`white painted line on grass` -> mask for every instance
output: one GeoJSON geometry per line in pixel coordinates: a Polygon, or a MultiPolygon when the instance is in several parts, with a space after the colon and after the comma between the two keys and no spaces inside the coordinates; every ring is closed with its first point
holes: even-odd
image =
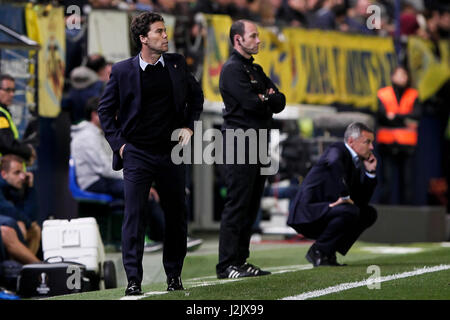
{"type": "Polygon", "coordinates": [[[139,300],[149,296],[156,295],[160,295],[168,293],[168,291],[150,291],[152,292],[147,292],[142,295],[130,296],[125,296],[119,299],[122,300],[139,300]]]}
{"type": "Polygon", "coordinates": [[[389,254],[402,254],[417,253],[425,250],[423,248],[411,247],[398,247],[380,246],[377,246],[373,247],[363,247],[359,250],[370,252],[372,253],[389,254]]]}
{"type": "MultiPolygon", "coordinates": [[[[184,282],[185,286],[188,286],[189,288],[202,287],[214,285],[219,285],[243,280],[248,279],[254,277],[250,277],[231,279],[217,279],[217,276],[204,276],[206,277],[201,277],[189,279],[184,282]],[[214,279],[216,280],[209,280],[214,279]]],[[[288,272],[292,272],[311,269],[313,268],[313,264],[306,264],[304,265],[295,265],[274,267],[264,268],[264,269],[272,272],[272,274],[279,274],[288,272]]],[[[125,296],[119,299],[121,300],[139,300],[151,296],[156,295],[160,295],[168,293],[167,291],[150,291],[152,292],[147,292],[142,295],[134,296],[125,296]]]]}
{"type": "Polygon", "coordinates": [[[339,292],[359,287],[370,285],[387,281],[395,280],[409,277],[416,276],[428,273],[436,272],[450,269],[450,265],[438,265],[440,266],[425,267],[412,271],[381,277],[377,279],[372,278],[365,280],[357,282],[345,283],[338,285],[319,290],[312,291],[303,293],[298,295],[286,297],[280,300],[304,300],[314,298],[321,296],[339,292]]]}

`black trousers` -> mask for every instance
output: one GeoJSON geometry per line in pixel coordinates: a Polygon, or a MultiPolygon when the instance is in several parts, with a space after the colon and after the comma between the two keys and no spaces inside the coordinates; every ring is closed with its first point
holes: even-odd
{"type": "Polygon", "coordinates": [[[219,245],[219,262],[215,268],[218,273],[223,272],[229,265],[242,265],[250,255],[249,250],[252,227],[256,219],[265,185],[266,176],[262,176],[260,173],[261,166],[257,165],[234,164],[232,165],[224,165],[227,191],[224,209],[221,218],[219,245]]]}
{"type": "Polygon", "coordinates": [[[315,245],[317,249],[328,255],[334,254],[338,252],[344,256],[360,236],[362,232],[375,223],[377,217],[377,213],[374,207],[368,205],[359,207],[351,204],[342,204],[331,208],[329,212],[318,220],[312,223],[299,225],[302,234],[316,240],[315,245]]]}
{"type": "Polygon", "coordinates": [[[260,162],[267,160],[259,157],[267,154],[268,146],[268,138],[262,137],[258,133],[253,137],[257,139],[245,138],[244,145],[239,145],[237,137],[231,139],[227,137],[226,130],[222,129],[223,137],[223,147],[224,163],[222,166],[227,193],[221,219],[219,242],[219,260],[216,266],[216,272],[221,273],[230,265],[240,266],[245,263],[250,254],[249,248],[254,222],[256,221],[267,176],[261,174],[261,169],[265,166],[260,162]],[[230,158],[233,158],[230,164],[230,158]],[[233,151],[229,150],[233,147],[233,151]]]}
{"type": "Polygon", "coordinates": [[[154,181],[160,197],[160,203],[165,215],[164,246],[163,251],[163,266],[168,277],[175,277],[180,275],[186,254],[187,222],[185,196],[185,165],[174,165],[169,154],[154,154],[149,151],[137,148],[128,142],[123,150],[124,175],[125,211],[122,229],[122,254],[123,262],[128,281],[134,280],[138,283],[142,283],[143,273],[142,261],[144,249],[144,237],[146,222],[146,208],[150,187],[154,181]]]}

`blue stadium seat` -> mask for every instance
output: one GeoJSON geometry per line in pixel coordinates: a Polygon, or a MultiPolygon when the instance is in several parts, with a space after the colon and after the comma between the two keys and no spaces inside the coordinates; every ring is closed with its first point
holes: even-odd
{"type": "MultiPolygon", "coordinates": [[[[69,188],[73,197],[79,204],[83,203],[90,206],[94,204],[104,206],[107,208],[108,215],[103,218],[99,216],[96,217],[101,229],[105,232],[101,232],[104,243],[111,244],[113,240],[113,226],[112,215],[123,215],[124,204],[122,199],[114,199],[111,195],[91,192],[82,190],[79,186],[76,179],[76,173],[74,160],[70,156],[69,163],[69,188]],[[104,230],[102,227],[102,222],[106,220],[106,224],[104,230]]],[[[87,216],[95,216],[98,214],[90,210],[87,216]]],[[[97,210],[93,211],[97,213],[97,210]]]]}
{"type": "Polygon", "coordinates": [[[83,201],[100,202],[105,204],[110,203],[114,200],[112,196],[107,194],[95,193],[87,191],[82,190],[78,185],[76,178],[76,174],[74,160],[70,157],[69,164],[69,187],[73,197],[78,201],[83,201]]]}

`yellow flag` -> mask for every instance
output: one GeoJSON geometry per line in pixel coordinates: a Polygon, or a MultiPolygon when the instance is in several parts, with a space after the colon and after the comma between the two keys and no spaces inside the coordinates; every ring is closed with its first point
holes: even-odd
{"type": "Polygon", "coordinates": [[[231,18],[229,16],[219,15],[205,15],[207,22],[207,33],[202,82],[203,91],[206,99],[210,101],[222,101],[219,89],[219,80],[222,67],[228,58],[230,45],[229,44],[229,32],[232,22],[231,18]]]}
{"type": "Polygon", "coordinates": [[[64,13],[63,8],[55,8],[48,6],[35,5],[26,7],[26,23],[28,36],[39,43],[41,47],[38,56],[38,65],[39,99],[38,103],[39,107],[39,115],[46,117],[55,117],[59,115],[64,82],[65,58],[65,36],[64,13]]]}

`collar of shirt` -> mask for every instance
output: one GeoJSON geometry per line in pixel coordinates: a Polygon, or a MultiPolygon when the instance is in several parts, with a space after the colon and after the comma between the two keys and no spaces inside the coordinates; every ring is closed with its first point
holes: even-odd
{"type": "Polygon", "coordinates": [[[139,54],[139,63],[142,70],[145,71],[146,66],[149,65],[149,64],[154,66],[155,65],[159,62],[161,62],[162,66],[165,67],[165,64],[164,59],[162,54],[155,64],[151,64],[146,62],[142,59],[140,52],[139,54]]]}
{"type": "Polygon", "coordinates": [[[355,160],[358,159],[359,159],[359,158],[356,152],[346,143],[345,144],[346,148],[348,149],[352,157],[353,162],[355,163],[355,160]]]}
{"type": "Polygon", "coordinates": [[[235,49],[233,49],[232,54],[236,55],[237,57],[245,62],[249,63],[249,64],[253,63],[254,59],[252,55],[249,59],[248,59],[243,56],[235,49]]]}

